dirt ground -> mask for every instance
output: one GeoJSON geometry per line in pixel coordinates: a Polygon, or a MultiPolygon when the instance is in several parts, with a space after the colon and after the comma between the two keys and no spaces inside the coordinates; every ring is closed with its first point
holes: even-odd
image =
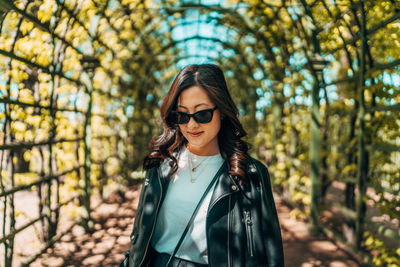
{"type": "MultiPolygon", "coordinates": [[[[133,186],[126,191],[124,197],[115,195],[106,202],[100,205],[93,214],[93,218],[95,222],[95,232],[92,234],[86,234],[80,227],[76,227],[52,248],[48,249],[46,254],[34,262],[31,266],[118,266],[124,256],[124,252],[129,246],[129,236],[132,229],[139,193],[138,186],[133,186]]],[[[323,238],[317,238],[309,235],[307,231],[307,226],[305,222],[293,220],[290,216],[290,209],[286,206],[282,204],[278,197],[276,201],[284,242],[285,266],[290,267],[309,267],[313,266],[336,267],[354,267],[359,265],[351,256],[332,242],[323,238]]]]}
{"type": "Polygon", "coordinates": [[[356,260],[351,255],[331,241],[323,237],[314,237],[308,233],[306,222],[291,219],[290,214],[290,210],[288,206],[282,204],[277,197],[276,201],[282,233],[285,257],[285,266],[290,267],[310,267],[314,266],[329,267],[353,267],[360,266],[356,260]]]}

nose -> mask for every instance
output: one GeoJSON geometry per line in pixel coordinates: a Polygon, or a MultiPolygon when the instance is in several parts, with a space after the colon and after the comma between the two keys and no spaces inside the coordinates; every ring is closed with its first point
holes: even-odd
{"type": "Polygon", "coordinates": [[[198,124],[193,117],[190,117],[188,124],[188,128],[191,129],[192,129],[198,126],[198,124]]]}

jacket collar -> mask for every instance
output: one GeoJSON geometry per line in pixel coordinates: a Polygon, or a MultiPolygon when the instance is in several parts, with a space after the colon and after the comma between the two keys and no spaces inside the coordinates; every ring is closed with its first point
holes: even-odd
{"type": "Polygon", "coordinates": [[[238,186],[235,182],[232,177],[228,172],[229,165],[227,160],[225,160],[223,164],[223,168],[224,168],[220,176],[217,181],[212,194],[209,207],[209,211],[210,211],[218,200],[222,198],[238,191],[239,191],[239,187],[238,186]]]}

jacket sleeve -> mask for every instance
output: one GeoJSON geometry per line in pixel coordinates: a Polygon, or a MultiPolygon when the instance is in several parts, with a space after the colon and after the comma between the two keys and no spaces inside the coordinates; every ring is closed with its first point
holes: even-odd
{"type": "MultiPolygon", "coordinates": [[[[145,190],[147,185],[149,182],[149,171],[146,171],[144,180],[143,181],[141,185],[141,191],[140,189],[139,199],[136,211],[134,222],[134,228],[137,227],[138,227],[139,218],[141,215],[143,208],[143,202],[144,190],[145,190]]],[[[132,235],[131,238],[132,240],[132,235]]]]}
{"type": "MultiPolygon", "coordinates": [[[[130,247],[129,245],[130,255],[127,256],[133,257],[134,250],[134,246],[137,240],[138,235],[140,226],[139,225],[140,219],[142,216],[144,203],[144,192],[150,181],[150,176],[152,171],[155,171],[152,169],[146,171],[144,179],[141,185],[139,199],[134,220],[133,227],[132,231],[130,235],[130,247]]],[[[131,264],[128,266],[132,266],[131,264]]]]}
{"type": "Polygon", "coordinates": [[[274,199],[272,194],[270,177],[268,170],[266,166],[260,162],[256,161],[256,167],[260,178],[261,188],[261,199],[262,221],[262,226],[264,238],[266,253],[268,260],[268,267],[279,267],[284,266],[284,257],[281,233],[280,226],[276,209],[274,199]]]}

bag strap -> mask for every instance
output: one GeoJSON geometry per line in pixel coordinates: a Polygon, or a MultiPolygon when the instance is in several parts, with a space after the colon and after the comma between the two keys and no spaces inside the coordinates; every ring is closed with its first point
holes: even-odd
{"type": "Polygon", "coordinates": [[[193,213],[190,219],[177,244],[167,263],[166,267],[168,267],[170,263],[170,262],[175,255],[179,248],[185,236],[189,229],[191,224],[192,224],[196,214],[199,208],[205,197],[210,190],[217,178],[219,177],[223,170],[226,162],[225,160],[224,162],[218,171],[213,178],[204,192],[193,213]]]}

